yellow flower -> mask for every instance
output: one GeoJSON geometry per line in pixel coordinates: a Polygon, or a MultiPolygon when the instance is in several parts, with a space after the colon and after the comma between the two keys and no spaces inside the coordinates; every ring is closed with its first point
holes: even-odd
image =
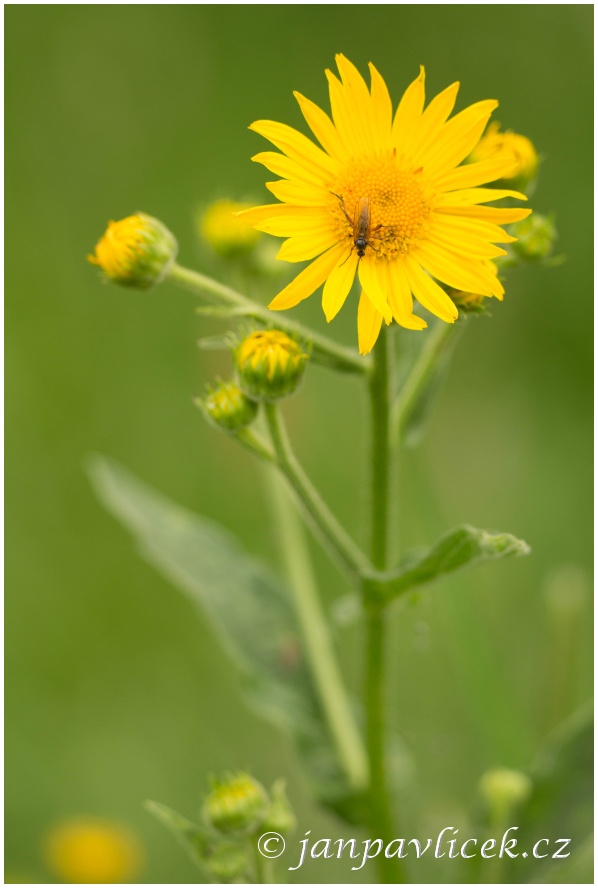
{"type": "Polygon", "coordinates": [[[46,856],[48,864],[61,881],[68,883],[129,883],[135,880],[141,868],[142,854],[140,845],[136,837],[125,826],[112,822],[99,819],[78,819],[65,822],[53,828],[47,836],[46,845],[46,856]]]}
{"type": "Polygon", "coordinates": [[[249,204],[238,203],[228,200],[218,200],[210,205],[202,214],[198,221],[199,232],[202,237],[217,253],[226,256],[247,252],[253,248],[260,236],[258,232],[250,228],[238,218],[237,214],[248,208],[249,204]]]}
{"type": "Polygon", "coordinates": [[[309,355],[299,343],[280,330],[264,330],[254,332],[247,336],[235,350],[234,355],[240,385],[251,398],[273,400],[287,396],[295,390],[303,374],[309,355]]]}
{"type": "Polygon", "coordinates": [[[451,323],[457,318],[457,308],[436,280],[453,288],[501,298],[505,290],[486,262],[505,252],[494,244],[513,241],[499,226],[526,218],[530,210],[487,208],[480,204],[509,196],[524,200],[526,196],[517,192],[477,187],[512,173],[513,160],[502,158],[459,166],[476,146],[497,103],[493,100],[478,102],[449,119],[460,84],[452,84],[432,100],[424,110],[424,68],[404,94],[394,115],[386,83],[371,63],[371,89],[344,55],[336,56],[340,79],[328,70],[332,119],[303,95],[295,93],[305,119],[323,148],[287,125],[263,119],[249,127],[269,139],[281,152],[262,152],[253,158],[282,178],[266,185],[281,203],[254,208],[240,215],[257,229],[286,239],[277,257],[292,262],[313,260],[268,306],[276,310],[292,308],[324,284],[322,304],[328,322],[340,311],[357,273],[363,291],[359,302],[358,325],[360,353],[369,353],[377,338],[383,319],[417,331],[427,326],[413,311],[413,297],[442,320],[451,323]]]}
{"type": "Polygon", "coordinates": [[[158,220],[141,212],[116,222],[110,221],[105,233],[95,247],[95,253],[87,257],[89,262],[100,267],[107,277],[124,285],[145,289],[161,281],[167,273],[176,256],[178,246],[173,234],[158,220]]]}
{"type": "Polygon", "coordinates": [[[539,158],[533,143],[525,136],[510,131],[500,132],[500,124],[495,121],[490,124],[486,132],[469,158],[471,162],[481,162],[495,160],[502,158],[512,160],[513,170],[507,175],[503,173],[502,179],[515,179],[521,182],[522,186],[528,183],[534,178],[538,168],[539,158]]]}

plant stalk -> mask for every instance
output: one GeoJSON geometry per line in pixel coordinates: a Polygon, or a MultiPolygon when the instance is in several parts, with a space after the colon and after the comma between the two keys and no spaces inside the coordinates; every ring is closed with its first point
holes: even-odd
{"type": "MultiPolygon", "coordinates": [[[[386,846],[393,838],[392,812],[389,794],[386,758],[386,719],[385,670],[386,616],[382,605],[365,600],[364,605],[367,616],[365,705],[367,718],[367,746],[370,774],[370,805],[372,837],[381,838],[386,846]]],[[[389,494],[390,486],[389,381],[390,350],[389,333],[383,325],[374,353],[374,364],[369,386],[371,418],[370,543],[371,560],[376,571],[386,571],[388,558],[389,494]]],[[[388,859],[381,854],[376,857],[380,881],[384,883],[397,883],[405,881],[398,859],[388,859]]]]}
{"type": "Polygon", "coordinates": [[[243,317],[252,318],[268,325],[273,325],[291,335],[296,335],[306,341],[311,343],[313,360],[322,364],[344,372],[367,375],[372,364],[367,358],[361,357],[353,350],[342,346],[322,335],[296,322],[278,317],[273,323],[273,312],[225,285],[209,277],[198,272],[173,263],[168,272],[168,280],[200,296],[211,304],[229,307],[234,312],[243,317]]]}
{"type": "Polygon", "coordinates": [[[311,563],[311,558],[300,521],[293,507],[283,481],[272,469],[266,468],[265,472],[274,504],[275,516],[288,579],[301,632],[305,655],[328,728],[341,765],[352,788],[357,791],[364,790],[368,783],[368,761],[363,743],[339,668],[326,616],[321,604],[311,563]]]}
{"type": "Polygon", "coordinates": [[[270,402],[264,402],[265,411],[278,466],[296,495],[301,505],[320,533],[327,545],[354,582],[363,574],[370,574],[372,569],[367,558],[339,523],[307,476],[294,455],[290,444],[278,405],[270,402]]]}

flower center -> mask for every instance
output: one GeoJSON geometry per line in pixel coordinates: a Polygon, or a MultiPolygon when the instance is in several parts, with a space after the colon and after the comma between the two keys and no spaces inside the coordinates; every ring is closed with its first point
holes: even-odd
{"type": "Polygon", "coordinates": [[[385,154],[351,159],[331,189],[333,199],[330,204],[331,212],[337,223],[340,237],[349,239],[360,255],[371,251],[379,258],[392,258],[400,254],[408,254],[423,235],[425,222],[430,212],[431,201],[425,194],[421,171],[413,172],[399,168],[394,154],[385,154]]]}

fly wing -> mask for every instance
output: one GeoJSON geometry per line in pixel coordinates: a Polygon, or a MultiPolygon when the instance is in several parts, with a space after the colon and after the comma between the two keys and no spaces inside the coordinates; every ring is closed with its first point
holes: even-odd
{"type": "Polygon", "coordinates": [[[370,201],[368,197],[362,197],[357,201],[355,207],[354,228],[355,238],[361,237],[367,240],[371,222],[371,216],[370,201]]]}

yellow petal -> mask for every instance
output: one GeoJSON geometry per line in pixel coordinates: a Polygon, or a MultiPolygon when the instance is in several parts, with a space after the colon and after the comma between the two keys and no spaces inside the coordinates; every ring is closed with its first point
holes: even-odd
{"type": "Polygon", "coordinates": [[[489,117],[498,104],[495,100],[486,100],[474,104],[463,110],[444,125],[434,142],[423,156],[417,158],[423,164],[426,174],[432,177],[441,176],[454,168],[466,158],[478,143],[486,127],[489,117]]]}
{"type": "Polygon", "coordinates": [[[331,109],[335,126],[347,150],[352,154],[359,152],[367,152],[370,144],[370,139],[367,127],[363,118],[355,110],[350,101],[344,86],[328,68],[325,73],[328,80],[331,109]]]}
{"type": "Polygon", "coordinates": [[[376,309],[363,290],[360,297],[358,309],[358,336],[359,352],[362,356],[368,354],[374,346],[380,332],[383,318],[382,314],[376,309]]]}
{"type": "Polygon", "coordinates": [[[403,264],[405,274],[410,287],[418,301],[429,311],[446,322],[452,323],[458,318],[458,310],[446,292],[430,277],[426,274],[418,263],[410,257],[405,257],[403,264]]]}
{"type": "Polygon", "coordinates": [[[277,218],[297,216],[303,211],[310,208],[299,207],[282,204],[270,204],[256,207],[236,213],[236,217],[250,225],[256,226],[263,223],[266,220],[271,220],[277,218]]]}
{"type": "Polygon", "coordinates": [[[497,208],[473,205],[475,206],[444,207],[438,208],[437,213],[451,217],[469,218],[477,220],[486,220],[497,225],[509,224],[522,220],[531,214],[533,210],[526,208],[497,208]]]}
{"type": "Polygon", "coordinates": [[[441,244],[449,251],[461,256],[466,256],[475,259],[491,259],[506,255],[506,251],[490,242],[471,235],[463,235],[448,226],[442,227],[438,225],[434,227],[433,237],[435,243],[441,244]]]}
{"type": "Polygon", "coordinates": [[[391,144],[390,140],[392,127],[392,104],[386,83],[373,64],[369,62],[369,67],[371,78],[372,136],[374,143],[381,149],[388,149],[391,144]]]}
{"type": "Polygon", "coordinates": [[[294,208],[295,213],[291,215],[275,216],[267,219],[253,226],[259,230],[280,237],[309,236],[321,234],[328,232],[332,233],[335,229],[331,224],[330,215],[322,209],[316,208],[300,207],[302,208],[294,208]],[[299,209],[309,211],[304,213],[298,213],[299,209]]]}
{"type": "Polygon", "coordinates": [[[359,263],[358,267],[359,279],[363,289],[367,292],[369,299],[375,307],[383,316],[388,324],[392,318],[392,313],[388,305],[387,296],[387,292],[388,282],[384,275],[380,273],[379,266],[383,264],[386,260],[377,261],[372,255],[366,255],[359,263]]]}
{"type": "Polygon", "coordinates": [[[387,272],[389,283],[388,300],[395,320],[402,327],[413,330],[420,330],[426,328],[427,324],[424,320],[413,313],[413,297],[403,267],[403,263],[400,259],[388,263],[387,272]]]}
{"type": "Polygon", "coordinates": [[[440,191],[451,191],[459,189],[465,189],[497,180],[515,173],[518,165],[512,163],[511,158],[505,159],[496,159],[463,165],[448,172],[436,180],[436,188],[440,191]]]}
{"type": "Polygon", "coordinates": [[[525,201],[528,200],[527,196],[520,192],[511,190],[491,188],[469,188],[456,191],[446,192],[438,196],[436,200],[436,206],[475,205],[510,197],[525,201]]]}
{"type": "Polygon", "coordinates": [[[274,182],[267,182],[266,186],[271,193],[280,201],[298,206],[324,206],[330,198],[330,194],[322,188],[308,185],[304,183],[285,180],[279,180],[274,182]]]}
{"type": "Polygon", "coordinates": [[[322,305],[327,321],[330,322],[338,313],[351,289],[354,279],[359,258],[354,250],[345,258],[330,273],[324,286],[322,300],[322,305]]]}
{"type": "Polygon", "coordinates": [[[413,143],[413,155],[419,157],[437,138],[443,125],[453,110],[460,84],[456,81],[440,93],[428,104],[421,117],[417,134],[413,143]]]}
{"type": "Polygon", "coordinates": [[[425,100],[425,72],[424,67],[420,65],[420,72],[417,78],[412,82],[403,95],[394,118],[392,130],[392,144],[397,150],[399,156],[410,154],[415,139],[425,100]]]}
{"type": "Polygon", "coordinates": [[[301,163],[276,152],[261,152],[250,158],[254,162],[261,163],[272,172],[284,178],[306,183],[312,187],[323,188],[323,179],[321,174],[311,172],[301,163]]]}
{"type": "Polygon", "coordinates": [[[328,232],[309,236],[301,236],[291,237],[283,243],[276,257],[277,259],[292,262],[306,261],[314,258],[327,250],[336,243],[338,239],[337,235],[328,232]]]}
{"type": "Polygon", "coordinates": [[[449,232],[463,240],[470,238],[477,240],[484,240],[491,243],[509,243],[514,242],[514,238],[509,235],[500,227],[486,220],[457,215],[442,214],[435,217],[433,233],[441,231],[445,233],[449,232]]]}
{"type": "Polygon", "coordinates": [[[487,296],[500,295],[505,291],[496,276],[483,262],[461,258],[430,239],[419,244],[412,254],[413,258],[436,279],[456,289],[487,296]]]}
{"type": "Polygon", "coordinates": [[[321,286],[332,270],[338,263],[346,252],[345,244],[334,246],[316,259],[308,266],[272,300],[268,307],[273,310],[282,310],[291,308],[310,296],[317,288],[321,286]]]}
{"type": "Polygon", "coordinates": [[[347,156],[347,152],[334,125],[328,116],[321,108],[295,90],[294,95],[308,125],[326,152],[332,157],[339,159],[343,159],[347,156]]]}
{"type": "Polygon", "coordinates": [[[291,127],[274,121],[260,120],[252,123],[249,128],[265,137],[290,158],[295,160],[325,179],[336,173],[337,163],[303,134],[291,127]]]}

